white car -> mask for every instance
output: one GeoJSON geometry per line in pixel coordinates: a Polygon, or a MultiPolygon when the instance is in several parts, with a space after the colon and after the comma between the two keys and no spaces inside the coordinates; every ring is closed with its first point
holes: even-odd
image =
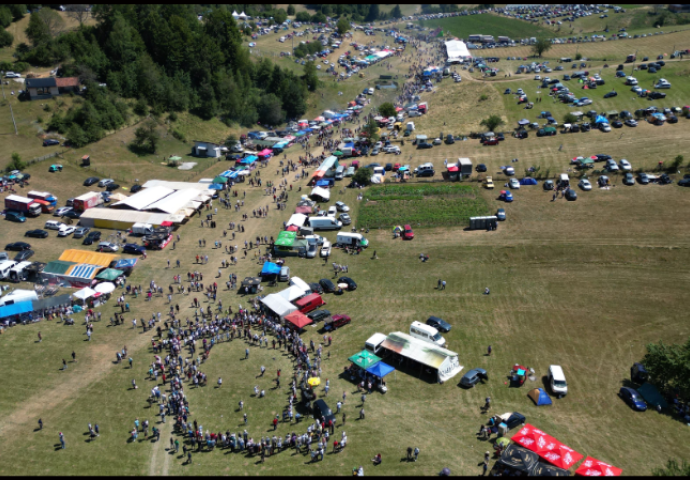
{"type": "Polygon", "coordinates": [[[442,144],[442,140],[439,138],[435,138],[432,143],[434,145],[440,145],[442,144]]]}
{"type": "Polygon", "coordinates": [[[331,217],[335,217],[337,213],[337,209],[336,206],[330,206],[328,210],[328,214],[327,216],[331,217]]]}
{"type": "Polygon", "coordinates": [[[518,88],[518,90],[516,92],[517,95],[524,95],[524,92],[522,88],[518,88]]]}
{"type": "Polygon", "coordinates": [[[508,183],[509,184],[509,188],[514,189],[520,189],[520,182],[515,178],[511,178],[508,183]]]}
{"type": "Polygon", "coordinates": [[[619,166],[622,171],[628,172],[632,171],[632,167],[630,163],[630,162],[625,159],[621,159],[619,162],[619,166]]]}
{"type": "Polygon", "coordinates": [[[321,65],[320,64],[316,66],[316,68],[317,70],[321,70],[321,65]]]}
{"type": "Polygon", "coordinates": [[[108,242],[100,242],[97,250],[101,252],[105,251],[116,252],[119,250],[119,246],[116,244],[108,242]]]}
{"type": "Polygon", "coordinates": [[[329,61],[326,59],[325,60],[324,58],[323,63],[327,65],[329,64],[329,61]]]}
{"type": "Polygon", "coordinates": [[[504,172],[507,176],[511,176],[515,174],[515,171],[513,167],[507,167],[504,171],[504,172]]]}
{"type": "Polygon", "coordinates": [[[535,75],[534,80],[541,80],[541,76],[539,75],[535,75]]]}
{"type": "Polygon", "coordinates": [[[619,171],[619,168],[614,159],[608,159],[604,169],[610,172],[615,172],[619,171]]]}
{"type": "Polygon", "coordinates": [[[384,148],[384,152],[389,154],[391,153],[396,154],[400,154],[401,152],[400,147],[396,145],[390,145],[384,148]]]}
{"type": "Polygon", "coordinates": [[[331,243],[328,241],[324,241],[322,248],[321,246],[320,256],[323,257],[329,257],[331,253],[331,243]]]}
{"type": "Polygon", "coordinates": [[[76,229],[77,228],[73,226],[63,225],[59,227],[58,236],[61,237],[65,237],[73,233],[76,229]]]}
{"type": "Polygon", "coordinates": [[[349,206],[347,206],[344,202],[340,201],[339,201],[334,204],[335,208],[336,206],[337,211],[344,212],[349,212],[350,210],[349,206]]]}
{"type": "Polygon", "coordinates": [[[251,48],[256,46],[256,43],[254,42],[250,42],[248,46],[251,48]]]}
{"type": "Polygon", "coordinates": [[[21,74],[13,72],[9,71],[11,72],[6,72],[5,77],[8,78],[21,78],[21,74]]]}
{"type": "Polygon", "coordinates": [[[115,182],[114,181],[113,179],[105,178],[107,179],[102,179],[98,184],[99,187],[104,187],[111,183],[115,182]]]}
{"type": "Polygon", "coordinates": [[[599,129],[603,132],[610,132],[611,130],[610,124],[606,123],[600,123],[599,125],[599,129]]]}
{"type": "Polygon", "coordinates": [[[582,190],[587,191],[591,190],[592,188],[592,186],[588,179],[582,179],[578,184],[578,185],[582,190]]]}
{"type": "Polygon", "coordinates": [[[60,207],[54,212],[53,216],[61,217],[67,213],[68,212],[72,210],[72,207],[60,207]]]}

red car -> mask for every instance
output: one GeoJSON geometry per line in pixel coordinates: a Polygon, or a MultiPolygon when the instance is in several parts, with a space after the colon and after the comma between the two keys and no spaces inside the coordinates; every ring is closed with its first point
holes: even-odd
{"type": "Polygon", "coordinates": [[[393,171],[397,172],[400,169],[401,165],[400,163],[395,163],[393,167],[393,171]]]}
{"type": "Polygon", "coordinates": [[[412,240],[414,237],[414,233],[410,225],[405,225],[403,229],[402,238],[406,240],[412,240]]]}
{"type": "Polygon", "coordinates": [[[484,144],[484,146],[494,145],[498,145],[499,143],[499,139],[496,137],[491,137],[493,138],[486,139],[483,144],[484,144]]]}
{"type": "Polygon", "coordinates": [[[327,331],[334,330],[351,322],[351,318],[346,315],[337,314],[339,315],[334,315],[329,319],[325,322],[324,329],[327,331]]]}

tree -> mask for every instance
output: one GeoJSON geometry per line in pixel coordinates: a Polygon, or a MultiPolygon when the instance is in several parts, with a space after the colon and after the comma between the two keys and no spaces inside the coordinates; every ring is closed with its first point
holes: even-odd
{"type": "Polygon", "coordinates": [[[275,23],[277,24],[281,24],[286,21],[288,15],[287,13],[283,8],[276,10],[273,15],[275,23]]]}
{"type": "Polygon", "coordinates": [[[381,116],[386,117],[391,117],[391,116],[395,117],[397,113],[395,108],[393,104],[389,102],[386,102],[381,104],[378,108],[378,110],[381,116]]]}
{"type": "Polygon", "coordinates": [[[690,464],[684,460],[680,466],[677,461],[670,458],[667,463],[665,468],[660,468],[652,470],[652,476],[683,476],[687,477],[690,476],[690,464]]]}
{"type": "Polygon", "coordinates": [[[296,21],[301,22],[310,22],[311,20],[311,15],[306,11],[301,11],[297,13],[296,12],[295,19],[296,21]]]}
{"type": "Polygon", "coordinates": [[[138,127],[135,132],[134,145],[142,149],[148,150],[150,153],[155,154],[158,145],[160,141],[160,136],[156,129],[158,125],[152,118],[144,122],[142,126],[138,127]]]}
{"type": "Polygon", "coordinates": [[[563,122],[566,123],[575,123],[578,121],[578,117],[576,116],[572,113],[566,113],[563,118],[563,122]]]}
{"type": "Polygon", "coordinates": [[[312,16],[311,17],[311,22],[318,23],[325,23],[327,20],[325,15],[321,12],[318,12],[312,16]]]}
{"type": "Polygon", "coordinates": [[[683,155],[677,155],[674,160],[672,164],[672,168],[674,171],[678,171],[678,170],[681,166],[684,160],[684,159],[683,155]]]}
{"type": "Polygon", "coordinates": [[[369,10],[369,11],[366,17],[366,21],[371,22],[375,21],[379,18],[380,14],[379,5],[377,4],[371,4],[369,10]]]}
{"type": "Polygon", "coordinates": [[[318,79],[316,66],[313,61],[307,61],[304,66],[304,77],[303,77],[309,91],[315,91],[319,83],[318,79]]]}
{"type": "Polygon", "coordinates": [[[285,112],[282,108],[282,104],[280,100],[276,95],[271,93],[262,96],[257,108],[260,122],[265,125],[272,126],[279,125],[285,118],[285,112]]]}
{"type": "Polygon", "coordinates": [[[551,40],[547,38],[543,37],[538,37],[536,43],[532,46],[532,50],[540,59],[542,56],[542,54],[549,50],[552,46],[551,40]]]}
{"type": "Polygon", "coordinates": [[[0,48],[5,47],[11,46],[14,40],[14,38],[12,34],[3,28],[0,28],[0,48]]]}
{"type": "Polygon", "coordinates": [[[10,4],[9,7],[13,17],[13,20],[17,21],[23,18],[25,15],[27,11],[26,5],[22,4],[10,4]]]}
{"type": "Polygon", "coordinates": [[[690,382],[690,338],[684,345],[674,344],[668,345],[661,342],[654,344],[651,343],[646,346],[647,352],[642,361],[655,385],[662,390],[669,388],[685,388],[690,382]]]}
{"type": "Polygon", "coordinates": [[[68,11],[66,15],[70,18],[77,21],[81,27],[87,19],[89,18],[90,12],[81,6],[76,6],[75,9],[68,11]]]}
{"type": "Polygon", "coordinates": [[[376,121],[372,119],[363,127],[363,131],[369,139],[370,144],[377,142],[379,138],[379,134],[377,132],[381,130],[376,121]]]}
{"type": "Polygon", "coordinates": [[[42,21],[41,17],[39,17],[38,12],[33,12],[30,17],[29,23],[25,31],[26,35],[34,46],[36,46],[42,43],[49,41],[51,38],[47,25],[42,21]]]}
{"type": "Polygon", "coordinates": [[[295,14],[295,7],[291,4],[289,4],[287,10],[287,14],[290,16],[294,16],[295,14]]]}
{"type": "Polygon", "coordinates": [[[371,182],[371,177],[373,174],[372,168],[364,167],[358,169],[353,177],[353,181],[360,185],[368,186],[371,182]]]}
{"type": "Polygon", "coordinates": [[[391,17],[395,19],[399,19],[402,18],[402,13],[399,5],[397,5],[391,10],[390,15],[391,17]]]}
{"type": "Polygon", "coordinates": [[[340,35],[343,35],[351,28],[350,23],[345,17],[342,17],[338,20],[337,25],[337,30],[340,35]]]}
{"type": "Polygon", "coordinates": [[[6,28],[11,24],[12,20],[12,14],[8,7],[0,7],[0,25],[2,28],[6,28]]]}
{"type": "Polygon", "coordinates": [[[487,118],[481,121],[479,125],[486,127],[488,131],[494,131],[498,127],[503,125],[504,123],[503,119],[497,115],[492,115],[487,118]]]}
{"type": "Polygon", "coordinates": [[[20,156],[18,152],[13,152],[11,156],[11,160],[9,164],[7,165],[6,169],[7,171],[18,170],[22,170],[26,167],[26,163],[22,161],[20,156]]]}

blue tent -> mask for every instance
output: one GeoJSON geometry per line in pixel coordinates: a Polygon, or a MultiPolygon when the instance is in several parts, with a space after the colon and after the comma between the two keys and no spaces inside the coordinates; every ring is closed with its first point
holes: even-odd
{"type": "Polygon", "coordinates": [[[223,185],[221,184],[210,184],[209,187],[209,189],[218,190],[223,190],[223,185]]]}
{"type": "Polygon", "coordinates": [[[520,185],[537,185],[538,183],[536,179],[530,177],[526,177],[520,180],[520,185]]]}
{"type": "Polygon", "coordinates": [[[123,259],[117,260],[113,268],[118,269],[122,269],[131,268],[135,266],[138,260],[137,258],[130,258],[126,259],[123,259]]]}
{"type": "Polygon", "coordinates": [[[281,267],[274,263],[270,262],[265,262],[263,265],[260,275],[262,276],[271,275],[276,275],[280,273],[280,271],[281,267]]]}
{"type": "Polygon", "coordinates": [[[596,124],[601,123],[608,123],[608,121],[604,116],[598,115],[594,123],[596,124]]]}
{"type": "Polygon", "coordinates": [[[249,165],[255,162],[258,158],[259,157],[252,155],[250,155],[238,161],[238,163],[243,164],[249,165]]]}
{"type": "Polygon", "coordinates": [[[394,371],[394,367],[393,367],[381,361],[366,369],[366,373],[367,372],[375,376],[382,378],[394,371]]]}
{"type": "Polygon", "coordinates": [[[16,315],[33,311],[32,301],[26,301],[0,307],[0,319],[10,317],[16,315]]]}
{"type": "Polygon", "coordinates": [[[321,187],[327,187],[334,186],[334,179],[321,179],[323,180],[319,180],[316,182],[316,186],[321,187]]]}
{"type": "Polygon", "coordinates": [[[528,397],[529,397],[535,402],[536,406],[552,405],[552,401],[548,394],[541,388],[535,388],[528,393],[528,397]]]}
{"type": "Polygon", "coordinates": [[[648,404],[655,406],[660,405],[664,409],[668,408],[668,404],[664,398],[660,393],[656,387],[647,382],[645,382],[642,386],[637,389],[638,393],[643,397],[648,404]]]}

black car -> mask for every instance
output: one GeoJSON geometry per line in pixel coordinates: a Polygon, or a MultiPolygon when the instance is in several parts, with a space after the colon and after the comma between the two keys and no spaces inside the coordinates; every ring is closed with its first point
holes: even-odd
{"type": "Polygon", "coordinates": [[[356,290],[357,286],[357,284],[351,278],[347,277],[342,277],[338,279],[338,283],[344,283],[348,285],[348,291],[352,291],[356,290]]]}
{"type": "Polygon", "coordinates": [[[481,173],[482,172],[486,172],[487,170],[487,168],[485,164],[478,164],[476,168],[476,171],[481,173]]]}
{"type": "Polygon", "coordinates": [[[111,183],[106,186],[106,191],[111,192],[121,187],[120,186],[120,185],[115,183],[111,183]]]}
{"type": "Polygon", "coordinates": [[[623,124],[623,123],[617,120],[611,122],[611,126],[614,128],[622,128],[623,124]]]}
{"type": "Polygon", "coordinates": [[[136,244],[129,243],[124,246],[122,251],[125,253],[129,253],[139,255],[143,254],[146,250],[146,248],[137,244],[136,244]]]}
{"type": "Polygon", "coordinates": [[[32,230],[28,231],[25,233],[25,237],[41,238],[45,238],[49,236],[49,234],[47,231],[39,229],[35,229],[37,230],[32,230]]]}
{"type": "Polygon", "coordinates": [[[385,167],[384,168],[385,171],[392,171],[393,167],[393,164],[391,163],[386,163],[385,167]]]}
{"type": "Polygon", "coordinates": [[[32,256],[36,253],[32,250],[22,250],[24,251],[20,251],[15,257],[14,260],[18,262],[21,262],[26,260],[32,256]]]}
{"type": "Polygon", "coordinates": [[[336,287],[331,280],[327,279],[320,279],[319,283],[323,289],[323,292],[328,293],[332,293],[336,291],[336,287]]]}
{"type": "Polygon", "coordinates": [[[455,139],[454,139],[453,135],[449,134],[446,136],[445,143],[450,145],[455,143],[455,139]]]}
{"type": "Polygon", "coordinates": [[[569,189],[565,192],[565,196],[566,200],[571,201],[576,201],[577,199],[577,194],[574,189],[569,189]]]}
{"type": "Polygon", "coordinates": [[[613,158],[609,155],[605,154],[595,154],[594,157],[596,157],[595,160],[597,162],[601,162],[610,160],[613,158]]]}
{"type": "Polygon", "coordinates": [[[609,98],[616,97],[618,95],[617,92],[613,91],[606,93],[603,98],[609,98]]]}
{"type": "Polygon", "coordinates": [[[57,140],[53,139],[46,139],[43,141],[43,145],[44,147],[51,146],[59,145],[61,143],[57,140]]]}
{"type": "Polygon", "coordinates": [[[74,210],[69,210],[69,211],[65,213],[62,217],[65,217],[73,219],[79,219],[81,215],[82,214],[74,210]]]}
{"type": "Polygon", "coordinates": [[[581,126],[581,132],[589,132],[591,128],[590,124],[588,122],[584,122],[581,126]]]}
{"type": "Polygon", "coordinates": [[[319,399],[314,402],[312,406],[314,418],[317,419],[323,418],[324,423],[328,424],[331,420],[335,426],[336,418],[332,411],[325,402],[323,399],[319,399]]]}
{"type": "Polygon", "coordinates": [[[29,250],[31,247],[31,245],[27,243],[23,242],[16,242],[6,245],[5,249],[9,251],[18,251],[29,250]]]}
{"type": "Polygon", "coordinates": [[[672,124],[678,123],[678,118],[674,115],[670,115],[668,116],[667,117],[667,123],[672,124]]]}
{"type": "Polygon", "coordinates": [[[427,319],[426,324],[435,328],[445,333],[449,332],[452,326],[439,317],[431,316],[427,319]]]}
{"type": "Polygon", "coordinates": [[[95,242],[99,241],[101,237],[101,232],[99,231],[91,231],[85,238],[83,241],[83,245],[91,245],[95,242]]]}
{"type": "Polygon", "coordinates": [[[652,92],[647,95],[649,99],[662,99],[666,97],[666,93],[660,92],[655,92],[657,91],[653,92],[652,92]]]}
{"type": "Polygon", "coordinates": [[[324,291],[320,284],[315,282],[313,282],[308,284],[310,288],[313,293],[323,294],[325,292],[324,291]]]}
{"type": "Polygon", "coordinates": [[[433,170],[424,170],[416,174],[417,177],[432,177],[435,175],[435,171],[433,170]]]}
{"type": "Polygon", "coordinates": [[[649,184],[649,178],[647,174],[645,173],[640,173],[639,177],[638,178],[638,182],[643,185],[645,185],[649,184]]]}
{"type": "Polygon", "coordinates": [[[99,182],[101,180],[97,177],[89,177],[84,181],[83,185],[88,187],[95,184],[99,182]]]}
{"type": "Polygon", "coordinates": [[[317,323],[326,319],[331,316],[331,312],[327,310],[323,310],[319,309],[311,312],[306,316],[309,318],[315,323],[317,323]]]}
{"type": "Polygon", "coordinates": [[[507,426],[509,430],[510,430],[518,426],[524,425],[526,422],[526,417],[518,412],[513,412],[508,419],[503,421],[507,426]]]}
{"type": "Polygon", "coordinates": [[[671,178],[668,174],[664,173],[659,177],[658,183],[663,184],[668,184],[672,183],[672,179],[671,178]]]}
{"type": "Polygon", "coordinates": [[[131,194],[132,193],[136,193],[142,190],[144,188],[140,185],[138,184],[134,184],[130,189],[131,194]]]}
{"type": "Polygon", "coordinates": [[[469,388],[471,388],[481,381],[488,380],[488,375],[486,370],[479,368],[475,368],[466,373],[462,378],[459,385],[469,388]]]}
{"type": "Polygon", "coordinates": [[[678,185],[684,187],[690,187],[690,178],[684,178],[678,181],[678,185]]]}
{"type": "Polygon", "coordinates": [[[512,93],[510,88],[507,88],[504,92],[504,94],[510,94],[512,93]]]}

